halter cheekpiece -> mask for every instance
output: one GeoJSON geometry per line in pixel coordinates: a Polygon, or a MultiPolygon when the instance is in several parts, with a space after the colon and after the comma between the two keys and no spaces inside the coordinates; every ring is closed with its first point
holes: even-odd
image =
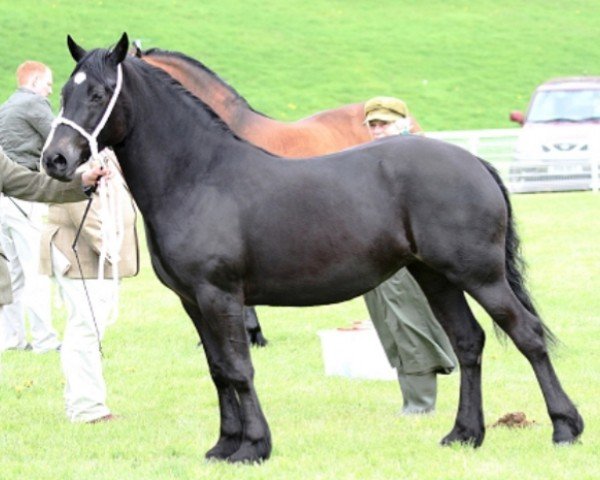
{"type": "Polygon", "coordinates": [[[85,129],[73,121],[63,116],[63,109],[60,110],[59,114],[52,123],[52,127],[45,144],[43,152],[52,140],[56,129],[61,124],[66,125],[74,129],[86,139],[89,145],[91,154],[91,159],[99,161],[102,166],[105,166],[105,162],[104,157],[99,155],[97,138],[100,133],[106,124],[113,110],[122,88],[122,63],[117,64],[117,81],[116,86],[108,105],[100,121],[91,134],[85,131],[85,129]]]}

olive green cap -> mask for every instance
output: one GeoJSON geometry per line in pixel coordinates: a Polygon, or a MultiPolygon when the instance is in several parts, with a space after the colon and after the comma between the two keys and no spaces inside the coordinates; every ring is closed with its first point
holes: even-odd
{"type": "Polygon", "coordinates": [[[375,97],[367,101],[364,106],[365,118],[364,124],[374,120],[378,120],[386,122],[393,122],[401,118],[406,118],[408,115],[408,109],[405,102],[399,99],[392,97],[375,97]]]}

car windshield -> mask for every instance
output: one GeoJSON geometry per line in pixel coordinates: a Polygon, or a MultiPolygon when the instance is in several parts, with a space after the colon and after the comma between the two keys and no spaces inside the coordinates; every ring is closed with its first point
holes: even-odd
{"type": "Polygon", "coordinates": [[[559,121],[576,122],[596,120],[600,120],[600,90],[591,89],[587,90],[550,90],[537,92],[534,98],[528,114],[527,122],[546,122],[559,121]]]}

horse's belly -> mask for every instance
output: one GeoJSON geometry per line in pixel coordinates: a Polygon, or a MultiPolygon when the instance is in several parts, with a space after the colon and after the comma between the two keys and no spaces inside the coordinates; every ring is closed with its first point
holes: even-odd
{"type": "Polygon", "coordinates": [[[400,256],[396,260],[387,265],[387,270],[382,270],[369,263],[358,265],[354,262],[343,265],[334,265],[318,270],[311,270],[307,265],[300,267],[293,273],[272,272],[249,279],[245,289],[246,302],[253,305],[257,304],[283,306],[305,306],[335,303],[351,299],[372,289],[404,265],[400,256]]]}
{"type": "Polygon", "coordinates": [[[331,304],[345,301],[369,291],[363,289],[350,291],[346,290],[342,291],[322,290],[323,289],[315,290],[305,288],[301,290],[288,290],[282,291],[280,288],[270,292],[263,292],[257,296],[246,299],[246,305],[253,305],[288,306],[310,306],[331,304]]]}

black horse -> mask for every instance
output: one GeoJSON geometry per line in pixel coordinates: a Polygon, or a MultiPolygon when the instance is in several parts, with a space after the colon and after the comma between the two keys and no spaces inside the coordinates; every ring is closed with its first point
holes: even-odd
{"type": "Polygon", "coordinates": [[[441,443],[460,442],[480,446],[484,436],[481,390],[481,358],[485,336],[466,302],[465,291],[477,300],[529,360],[540,384],[554,428],[553,442],[573,442],[583,431],[583,420],[561,386],[548,356],[545,338],[548,332],[536,314],[523,284],[516,250],[518,246],[506,190],[493,167],[456,146],[416,136],[398,136],[316,159],[289,161],[268,153],[235,136],[210,108],[179,86],[167,74],[127,54],[128,42],[125,33],[114,49],[83,50],[69,37],[69,50],[78,64],[63,90],[63,124],[58,125],[43,155],[43,166],[52,177],[67,181],[92,152],[89,131],[96,130],[100,147],[112,145],[121,163],[125,178],[144,217],[153,267],[161,280],[178,294],[187,313],[199,330],[219,399],[221,423],[219,440],[206,456],[233,461],[259,461],[270,457],[271,435],[253,384],[254,373],[242,317],[243,305],[314,305],[344,301],[372,289],[405,265],[421,286],[454,347],[461,366],[460,398],[455,425],[441,443]]]}

